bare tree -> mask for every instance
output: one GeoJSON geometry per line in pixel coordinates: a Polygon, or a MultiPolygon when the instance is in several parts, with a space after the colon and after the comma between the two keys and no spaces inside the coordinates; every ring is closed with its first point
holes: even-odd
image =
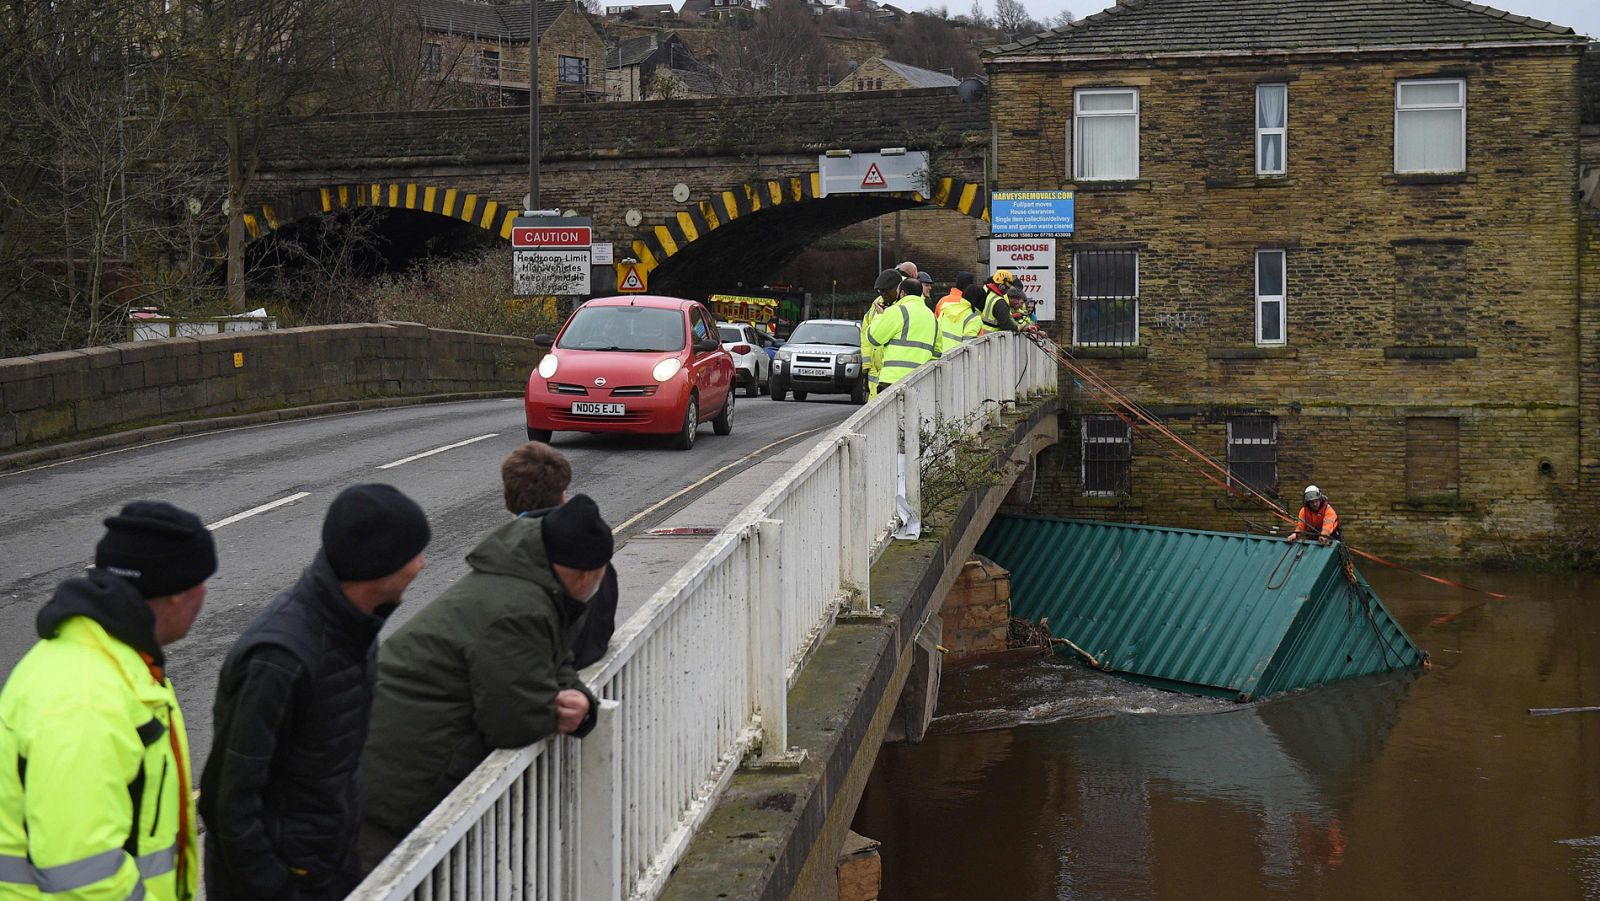
{"type": "Polygon", "coordinates": [[[984,27],[992,27],[994,23],[993,19],[988,15],[982,4],[982,0],[974,0],[967,16],[968,21],[975,26],[984,27]]]}
{"type": "Polygon", "coordinates": [[[1071,25],[1078,19],[1070,10],[1064,9],[1054,16],[1047,18],[1043,24],[1050,28],[1062,28],[1071,25]]]}
{"type": "Polygon", "coordinates": [[[725,27],[716,46],[716,61],[710,69],[719,94],[731,95],[808,93],[815,91],[819,84],[832,84],[844,75],[836,53],[818,29],[804,0],[774,0],[767,8],[756,13],[748,24],[732,24],[725,27]]]}
{"type": "Polygon", "coordinates": [[[1021,0],[995,0],[995,25],[1009,37],[1014,38],[1043,30],[1039,23],[1030,16],[1021,0]]]}
{"type": "Polygon", "coordinates": [[[894,37],[888,58],[929,70],[947,72],[958,79],[981,72],[982,68],[978,55],[964,35],[949,22],[930,15],[914,14],[908,18],[894,37]]]}

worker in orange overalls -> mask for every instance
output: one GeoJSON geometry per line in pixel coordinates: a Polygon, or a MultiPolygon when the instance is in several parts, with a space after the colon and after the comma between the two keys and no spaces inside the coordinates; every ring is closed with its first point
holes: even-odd
{"type": "Polygon", "coordinates": [[[1303,506],[1299,514],[1297,527],[1288,540],[1292,542],[1298,541],[1302,536],[1314,537],[1321,543],[1342,540],[1341,527],[1337,513],[1317,486],[1313,485],[1306,488],[1303,495],[1303,506]]]}

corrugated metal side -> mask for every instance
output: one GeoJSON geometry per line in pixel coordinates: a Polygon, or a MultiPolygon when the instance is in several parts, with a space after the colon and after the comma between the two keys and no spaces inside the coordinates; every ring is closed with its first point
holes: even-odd
{"type": "Polygon", "coordinates": [[[1341,562],[1335,550],[1314,544],[1292,548],[1280,540],[1236,534],[1035,517],[997,516],[978,545],[978,551],[1011,571],[1013,615],[1028,619],[1048,618],[1052,631],[1095,656],[1103,668],[1250,697],[1381,671],[1385,652],[1414,666],[1422,655],[1375,600],[1370,623],[1365,617],[1345,624],[1341,562]]]}

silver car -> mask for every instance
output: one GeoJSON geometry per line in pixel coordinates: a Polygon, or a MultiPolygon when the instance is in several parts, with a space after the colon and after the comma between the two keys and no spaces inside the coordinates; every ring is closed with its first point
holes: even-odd
{"type": "Polygon", "coordinates": [[[772,399],[781,401],[792,391],[794,398],[803,402],[810,394],[849,394],[855,403],[865,403],[868,397],[868,387],[860,350],[860,321],[839,319],[813,319],[800,324],[777,354],[771,375],[770,392],[772,399]]]}

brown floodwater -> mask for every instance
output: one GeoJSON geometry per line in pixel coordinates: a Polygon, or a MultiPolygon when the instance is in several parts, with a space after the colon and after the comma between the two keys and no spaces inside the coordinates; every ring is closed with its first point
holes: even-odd
{"type": "Polygon", "coordinates": [[[939,899],[1350,898],[1355,899],[1600,898],[1600,712],[1533,717],[1527,709],[1600,705],[1600,579],[1573,575],[1459,571],[1448,576],[1518,597],[1489,602],[1399,573],[1366,572],[1391,612],[1432,657],[1432,667],[1415,675],[1366,679],[1249,705],[1158,692],[1059,659],[946,672],[938,717],[924,742],[883,746],[855,822],[855,830],[882,843],[884,901],[939,899]],[[1465,610],[1448,624],[1434,619],[1465,610]]]}

